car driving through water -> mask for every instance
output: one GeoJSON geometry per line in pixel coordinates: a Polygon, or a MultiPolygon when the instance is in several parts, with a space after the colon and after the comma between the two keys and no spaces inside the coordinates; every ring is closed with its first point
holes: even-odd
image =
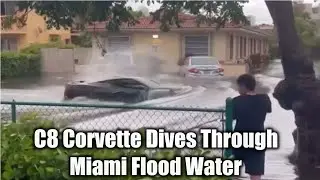
{"type": "Polygon", "coordinates": [[[79,81],[71,82],[66,84],[64,94],[64,99],[69,100],[73,99],[77,97],[84,97],[92,99],[97,99],[105,101],[109,101],[129,103],[138,103],[146,100],[155,99],[163,97],[172,96],[179,93],[182,88],[181,86],[169,86],[161,85],[155,81],[139,77],[117,77],[111,79],[93,82],[79,81]]]}
{"type": "Polygon", "coordinates": [[[178,73],[184,77],[216,77],[223,76],[224,74],[224,70],[220,64],[217,58],[209,56],[191,56],[186,58],[183,64],[180,68],[180,72],[178,73]]]}

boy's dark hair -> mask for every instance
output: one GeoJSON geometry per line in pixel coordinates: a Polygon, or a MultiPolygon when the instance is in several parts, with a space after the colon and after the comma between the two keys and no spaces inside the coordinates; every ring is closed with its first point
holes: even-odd
{"type": "Polygon", "coordinates": [[[245,86],[248,90],[252,91],[255,90],[256,82],[255,78],[253,78],[255,77],[249,74],[242,74],[244,75],[240,75],[237,80],[237,84],[240,85],[241,85],[245,86]]]}

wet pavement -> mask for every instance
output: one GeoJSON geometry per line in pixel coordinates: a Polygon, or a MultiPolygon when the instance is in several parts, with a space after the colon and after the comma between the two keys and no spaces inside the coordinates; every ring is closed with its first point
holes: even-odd
{"type": "MultiPolygon", "coordinates": [[[[268,93],[272,101],[272,106],[273,112],[267,116],[266,126],[272,128],[280,133],[280,148],[276,150],[268,150],[266,156],[266,171],[263,179],[268,180],[294,180],[296,177],[294,173],[293,166],[287,161],[287,156],[293,149],[294,144],[291,134],[295,127],[293,112],[283,110],[278,104],[271,94],[273,89],[283,76],[280,62],[275,60],[264,73],[256,76],[259,83],[258,86],[258,91],[261,93],[268,93]]],[[[33,78],[4,81],[1,82],[2,88],[1,96],[2,100],[30,101],[55,102],[60,102],[63,96],[64,84],[74,78],[69,75],[56,75],[54,76],[48,76],[40,78],[33,78]]],[[[178,77],[164,76],[160,76],[155,78],[162,83],[177,83],[189,85],[195,87],[203,86],[204,90],[168,103],[165,105],[170,106],[199,107],[215,108],[223,106],[227,97],[232,97],[237,96],[235,82],[235,78],[222,78],[202,80],[185,80],[178,77]]]]}

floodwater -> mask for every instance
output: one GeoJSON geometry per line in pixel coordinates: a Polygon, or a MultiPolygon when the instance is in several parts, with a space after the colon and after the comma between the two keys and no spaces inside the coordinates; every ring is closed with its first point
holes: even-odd
{"type": "MultiPolygon", "coordinates": [[[[274,61],[270,66],[268,70],[262,74],[256,75],[260,88],[268,93],[272,101],[272,106],[273,112],[267,116],[266,126],[270,127],[279,132],[280,138],[280,148],[276,150],[268,150],[266,156],[266,171],[263,179],[268,180],[294,180],[296,177],[294,173],[293,166],[287,161],[287,155],[293,150],[294,144],[291,134],[295,127],[293,112],[283,110],[278,104],[271,94],[273,89],[283,76],[280,61],[274,61]]],[[[197,91],[188,95],[182,96],[178,99],[174,99],[164,102],[166,106],[202,107],[216,108],[223,106],[227,97],[233,97],[238,95],[234,87],[234,79],[228,79],[224,78],[212,80],[191,80],[185,81],[178,77],[173,77],[169,75],[160,75],[154,77],[159,81],[163,83],[178,83],[193,86],[197,91]]],[[[1,96],[1,100],[31,101],[41,101],[46,102],[61,101],[63,96],[64,84],[69,81],[75,79],[75,77],[71,75],[59,74],[60,75],[47,76],[40,78],[19,79],[2,82],[1,96]]],[[[90,121],[82,122],[74,125],[79,127],[83,127],[87,124],[98,123],[102,120],[97,119],[90,121]]],[[[136,112],[123,112],[127,118],[138,117],[133,115],[136,112]]],[[[184,122],[179,121],[167,123],[171,126],[184,122]]],[[[156,102],[161,105],[161,99],[156,102]]],[[[87,76],[91,74],[88,72],[87,76]]],[[[160,120],[165,120],[165,118],[160,120]]],[[[103,126],[98,127],[103,128],[103,126]]]]}

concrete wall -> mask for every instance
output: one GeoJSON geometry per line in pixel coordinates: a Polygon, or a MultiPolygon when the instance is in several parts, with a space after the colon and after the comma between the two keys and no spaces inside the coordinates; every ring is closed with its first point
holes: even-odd
{"type": "Polygon", "coordinates": [[[212,34],[212,41],[213,45],[212,49],[213,53],[212,55],[218,58],[219,61],[226,61],[228,59],[229,53],[227,46],[228,44],[228,37],[226,32],[218,31],[213,33],[212,34]]]}
{"type": "Polygon", "coordinates": [[[78,65],[82,65],[89,64],[91,60],[93,57],[92,48],[75,48],[73,49],[73,53],[74,57],[73,58],[78,60],[78,65]]]}
{"type": "Polygon", "coordinates": [[[41,49],[42,67],[42,72],[45,73],[74,73],[75,71],[75,64],[74,62],[77,58],[79,66],[80,65],[82,65],[90,63],[90,59],[92,59],[92,49],[90,48],[83,48],[67,49],[47,48],[43,48],[45,49],[41,49]]]}
{"type": "Polygon", "coordinates": [[[73,51],[72,49],[66,49],[48,48],[44,48],[46,49],[41,49],[42,67],[42,72],[45,73],[69,73],[74,72],[74,68],[73,51]]]}

